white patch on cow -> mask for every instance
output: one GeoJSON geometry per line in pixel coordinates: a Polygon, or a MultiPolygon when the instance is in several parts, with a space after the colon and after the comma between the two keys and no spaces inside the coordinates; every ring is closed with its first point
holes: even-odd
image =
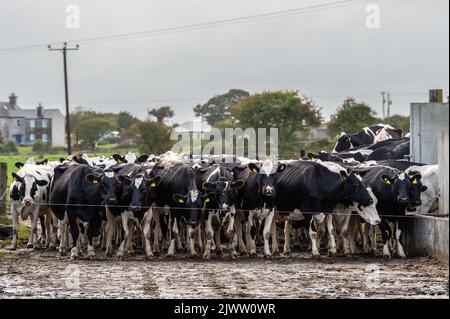
{"type": "Polygon", "coordinates": [[[189,192],[190,197],[192,202],[195,202],[197,199],[199,194],[198,190],[193,190],[189,192]]]}
{"type": "Polygon", "coordinates": [[[392,139],[392,137],[387,131],[384,127],[376,132],[376,135],[373,143],[375,144],[382,141],[392,139]]]}
{"type": "Polygon", "coordinates": [[[410,132],[404,135],[405,138],[410,138],[411,134],[410,132]]]}
{"type": "Polygon", "coordinates": [[[128,164],[129,163],[135,163],[136,159],[137,161],[137,156],[133,153],[132,152],[128,152],[124,157],[128,164]]]}
{"type": "Polygon", "coordinates": [[[423,166],[413,166],[409,168],[404,172],[409,175],[411,171],[416,171],[420,173],[422,177],[421,180],[421,184],[427,188],[424,192],[421,193],[421,197],[422,205],[417,208],[417,214],[426,214],[430,213],[439,208],[438,202],[440,197],[439,186],[439,169],[438,165],[427,165],[423,166]]]}
{"type": "Polygon", "coordinates": [[[274,172],[274,167],[275,167],[274,163],[272,160],[266,159],[268,160],[263,161],[260,171],[267,176],[276,172],[274,172]]]}
{"type": "Polygon", "coordinates": [[[208,177],[207,176],[206,182],[209,182],[211,178],[215,175],[219,173],[220,169],[220,167],[218,164],[217,167],[212,171],[208,177]]]}
{"type": "Polygon", "coordinates": [[[350,208],[351,210],[355,210],[369,225],[373,225],[374,226],[380,223],[381,221],[376,208],[378,201],[371,188],[367,186],[367,190],[369,194],[373,201],[372,205],[366,207],[362,207],[362,206],[355,203],[350,208]]]}
{"type": "Polygon", "coordinates": [[[347,170],[338,164],[334,162],[326,162],[319,160],[316,161],[316,162],[325,167],[332,172],[339,174],[340,174],[341,171],[346,171],[344,172],[348,173],[347,170]]]}
{"type": "Polygon", "coordinates": [[[138,190],[143,181],[143,177],[139,176],[140,177],[136,177],[134,181],[135,186],[138,190]]]}
{"type": "Polygon", "coordinates": [[[406,176],[405,178],[405,173],[403,172],[401,172],[398,177],[398,179],[403,181],[404,179],[405,181],[406,176]]]}
{"type": "Polygon", "coordinates": [[[114,172],[112,171],[106,171],[105,174],[105,176],[109,178],[113,178],[114,176],[114,172]]]}
{"type": "Polygon", "coordinates": [[[392,126],[388,124],[378,123],[380,124],[375,125],[377,126],[381,126],[385,129],[390,129],[394,130],[396,129],[392,126]]]}
{"type": "Polygon", "coordinates": [[[364,127],[363,130],[367,135],[371,136],[375,136],[374,132],[368,127],[364,127]]]}
{"type": "Polygon", "coordinates": [[[356,178],[361,182],[363,182],[362,178],[359,174],[355,174],[356,178]]]}

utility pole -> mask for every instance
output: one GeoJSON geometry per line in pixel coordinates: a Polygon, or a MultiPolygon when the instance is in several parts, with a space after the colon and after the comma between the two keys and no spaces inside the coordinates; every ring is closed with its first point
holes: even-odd
{"type": "Polygon", "coordinates": [[[388,93],[387,98],[388,102],[387,100],[387,117],[390,117],[391,111],[392,100],[391,99],[391,95],[392,94],[388,93]]]}
{"type": "Polygon", "coordinates": [[[67,47],[67,43],[65,42],[64,41],[64,46],[61,48],[52,48],[51,44],[47,46],[50,51],[60,51],[63,53],[64,75],[65,97],[66,119],[66,123],[67,145],[67,149],[68,155],[71,155],[72,151],[71,142],[71,138],[70,131],[71,133],[70,122],[69,99],[68,87],[67,68],[67,51],[76,50],[80,49],[78,43],[75,47],[71,48],[67,47]]]}
{"type": "Polygon", "coordinates": [[[385,117],[385,113],[386,97],[385,99],[386,92],[382,91],[381,93],[382,97],[382,117],[383,121],[385,117]]]}

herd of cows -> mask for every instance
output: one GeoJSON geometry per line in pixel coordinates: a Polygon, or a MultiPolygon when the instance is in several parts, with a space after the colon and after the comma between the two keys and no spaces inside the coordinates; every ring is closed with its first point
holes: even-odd
{"type": "Polygon", "coordinates": [[[19,215],[24,220],[31,217],[31,234],[27,247],[58,249],[62,255],[70,251],[71,258],[87,257],[96,258],[95,248],[101,246],[108,258],[114,254],[119,259],[133,255],[136,247],[142,247],[147,258],[164,253],[169,258],[186,249],[190,256],[194,257],[201,253],[205,259],[211,258],[211,250],[217,255],[223,254],[221,241],[225,241],[230,258],[235,259],[240,255],[257,257],[257,243],[263,242],[264,258],[280,252],[278,232],[284,232],[283,254],[290,255],[292,244],[306,235],[313,257],[319,257],[321,241],[325,241],[330,255],[334,256],[339,252],[348,255],[359,253],[358,244],[365,253],[377,253],[376,231],[379,227],[383,242],[382,255],[388,257],[394,254],[406,258],[401,242],[401,221],[409,211],[423,214],[435,211],[438,200],[438,166],[409,162],[409,140],[400,130],[382,124],[366,128],[357,134],[342,134],[332,153],[322,152],[315,154],[303,152],[299,160],[254,160],[230,156],[186,157],[170,152],[161,155],[137,156],[130,152],[123,156],[116,154],[110,157],[90,157],[85,154],[77,154],[56,162],[28,160],[24,163],[15,163],[20,171],[12,174],[14,179],[10,187],[11,211],[13,222],[12,250],[17,247],[19,215]],[[40,220],[41,232],[37,231],[40,220]]]}

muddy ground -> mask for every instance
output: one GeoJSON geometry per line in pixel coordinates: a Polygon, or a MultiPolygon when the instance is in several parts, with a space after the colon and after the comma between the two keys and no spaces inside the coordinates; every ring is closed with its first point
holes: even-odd
{"type": "Polygon", "coordinates": [[[308,253],[298,253],[289,258],[279,257],[272,260],[242,258],[237,261],[215,258],[208,261],[185,258],[145,260],[141,254],[119,262],[114,259],[105,259],[99,250],[97,260],[82,259],[73,261],[68,257],[60,257],[57,252],[38,251],[22,248],[0,257],[0,299],[5,298],[449,298],[449,267],[431,258],[394,259],[388,260],[379,257],[360,257],[356,258],[340,257],[334,258],[324,257],[320,260],[311,259],[308,253]]]}

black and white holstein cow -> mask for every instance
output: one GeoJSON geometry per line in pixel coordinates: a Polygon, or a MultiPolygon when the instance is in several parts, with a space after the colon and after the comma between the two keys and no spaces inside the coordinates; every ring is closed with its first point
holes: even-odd
{"type": "Polygon", "coordinates": [[[196,174],[191,165],[182,163],[167,163],[167,166],[156,165],[152,170],[151,177],[161,176],[161,181],[156,190],[156,204],[158,208],[168,206],[170,209],[170,218],[168,230],[170,234],[170,242],[168,250],[167,257],[173,257],[175,254],[175,245],[179,240],[181,225],[182,221],[186,223],[188,228],[188,239],[191,257],[196,257],[197,253],[195,247],[195,234],[200,222],[200,213],[205,202],[208,202],[211,195],[207,194],[201,194],[197,186],[196,174]]]}
{"type": "MultiPolygon", "coordinates": [[[[75,164],[73,165],[62,165],[55,168],[55,173],[50,190],[49,203],[53,213],[60,220],[69,224],[73,242],[73,246],[71,250],[71,258],[76,259],[82,251],[78,241],[79,235],[79,229],[78,222],[87,223],[87,229],[88,245],[87,252],[89,258],[95,258],[95,253],[92,240],[100,234],[103,213],[106,205],[117,205],[120,195],[121,185],[113,170],[104,170],[93,168],[87,165],[81,164],[75,164]]],[[[61,234],[60,253],[65,254],[65,249],[68,244],[66,241],[68,237],[62,224],[61,228],[61,234]]]]}
{"type": "Polygon", "coordinates": [[[332,153],[336,153],[341,152],[360,146],[373,144],[380,141],[385,140],[389,138],[398,139],[402,137],[402,131],[393,127],[389,125],[383,124],[379,124],[372,126],[363,128],[362,131],[355,134],[347,134],[344,132],[342,132],[339,139],[334,148],[332,153]]]}
{"type": "Polygon", "coordinates": [[[124,232],[124,237],[116,256],[119,260],[123,259],[126,245],[128,254],[130,256],[134,255],[133,246],[133,234],[135,229],[139,230],[144,236],[144,246],[147,259],[153,257],[152,246],[150,242],[151,232],[152,213],[151,206],[155,200],[155,190],[162,177],[157,176],[153,178],[149,178],[146,168],[140,165],[134,164],[127,164],[114,170],[122,185],[122,195],[119,199],[119,209],[106,205],[107,219],[107,243],[106,252],[107,256],[111,254],[112,240],[112,233],[114,229],[114,219],[117,218],[117,211],[121,212],[121,222],[124,232]]]}
{"type": "MultiPolygon", "coordinates": [[[[372,189],[374,194],[378,200],[376,208],[379,214],[382,218],[379,227],[382,235],[383,243],[383,256],[390,258],[391,254],[389,245],[392,232],[388,222],[391,221],[395,223],[394,242],[394,249],[400,258],[406,258],[403,248],[400,241],[401,237],[401,232],[399,228],[399,219],[406,214],[406,211],[414,211],[416,207],[421,205],[420,193],[425,190],[420,182],[422,177],[419,172],[415,172],[409,175],[403,172],[393,168],[383,166],[370,168],[367,172],[361,172],[364,183],[372,189]]],[[[375,242],[374,237],[371,242],[375,242]]]]}
{"type": "Polygon", "coordinates": [[[52,235],[51,218],[51,213],[47,204],[48,196],[48,188],[53,175],[53,168],[47,165],[23,164],[17,162],[16,166],[21,169],[16,173],[12,173],[13,181],[10,186],[11,211],[13,226],[13,236],[11,246],[12,249],[17,249],[17,244],[19,221],[19,214],[24,221],[31,216],[31,234],[28,242],[27,247],[32,248],[40,248],[40,244],[38,240],[38,232],[37,225],[39,218],[45,217],[45,224],[42,226],[45,227],[45,246],[50,247],[56,244],[56,230],[52,235]]]}
{"type": "MultiPolygon", "coordinates": [[[[304,214],[306,220],[310,226],[309,230],[313,257],[320,257],[319,247],[320,241],[318,235],[316,226],[322,223],[326,218],[327,224],[327,230],[329,234],[333,234],[333,228],[332,219],[325,216],[332,213],[339,203],[348,204],[354,203],[364,206],[369,206],[373,204],[373,200],[370,195],[360,176],[354,173],[348,174],[347,171],[338,165],[330,165],[327,163],[308,161],[299,161],[290,165],[280,177],[276,184],[277,193],[276,202],[277,208],[281,214],[287,214],[297,209],[304,214]],[[317,213],[313,217],[311,213],[317,213]]],[[[329,245],[330,254],[335,254],[334,242],[334,238],[330,238],[329,245]]],[[[285,247],[285,254],[289,254],[289,250],[285,247]]]]}
{"type": "MultiPolygon", "coordinates": [[[[215,240],[216,251],[218,255],[222,255],[222,251],[220,237],[221,227],[227,220],[228,224],[226,232],[229,242],[229,251],[231,259],[237,259],[237,253],[234,245],[236,208],[235,206],[237,198],[237,190],[243,187],[245,182],[242,180],[234,180],[232,172],[227,169],[223,166],[219,164],[215,164],[207,168],[198,170],[201,187],[205,190],[205,194],[211,194],[209,202],[207,202],[205,207],[206,227],[206,243],[203,258],[210,259],[211,245],[214,236],[215,240]]],[[[238,233],[242,231],[238,224],[238,233]]],[[[238,236],[238,239],[242,239],[242,236],[238,236]]]]}
{"type": "Polygon", "coordinates": [[[235,180],[245,180],[244,186],[238,190],[238,195],[239,209],[245,211],[246,224],[245,235],[246,233],[247,252],[252,258],[257,256],[255,242],[257,231],[255,220],[264,221],[263,235],[264,241],[264,258],[271,258],[273,254],[279,253],[278,245],[278,241],[276,237],[276,223],[274,222],[275,212],[275,201],[277,194],[275,185],[279,177],[288,165],[269,159],[265,159],[261,164],[257,163],[250,163],[246,165],[234,166],[233,171],[235,180]],[[269,245],[269,240],[272,235],[272,254],[269,245]]]}

